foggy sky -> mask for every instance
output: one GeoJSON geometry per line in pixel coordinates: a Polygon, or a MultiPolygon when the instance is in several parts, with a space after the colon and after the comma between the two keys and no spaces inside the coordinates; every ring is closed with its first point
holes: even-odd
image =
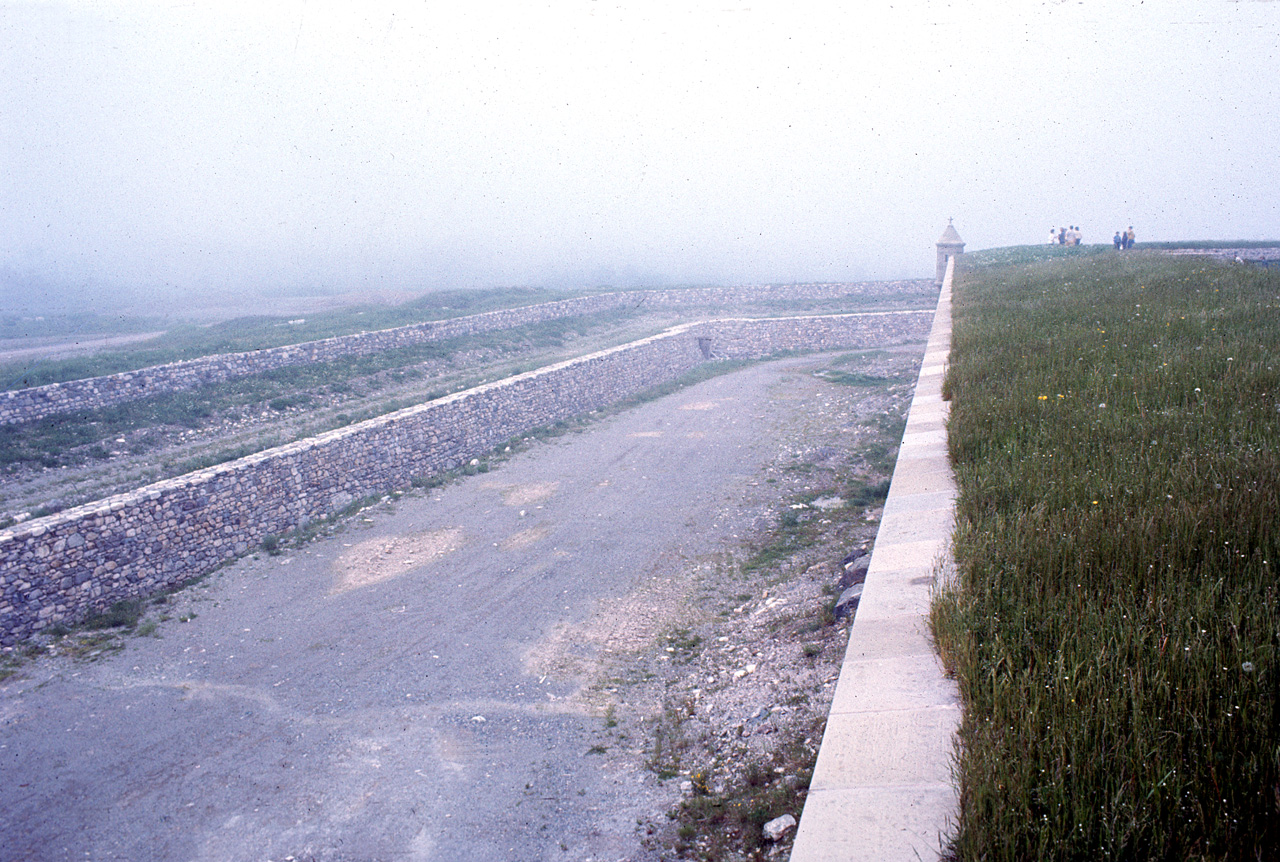
{"type": "Polygon", "coordinates": [[[52,293],[68,285],[113,286],[192,298],[224,290],[312,292],[473,286],[779,282],[928,276],[933,271],[933,246],[951,216],[970,249],[1046,241],[1051,226],[1080,224],[1087,242],[1107,242],[1114,230],[1133,223],[1140,239],[1280,238],[1280,2],[872,2],[847,5],[726,0],[708,4],[583,2],[481,4],[464,11],[457,2],[214,4],[0,3],[0,280],[52,293]]]}

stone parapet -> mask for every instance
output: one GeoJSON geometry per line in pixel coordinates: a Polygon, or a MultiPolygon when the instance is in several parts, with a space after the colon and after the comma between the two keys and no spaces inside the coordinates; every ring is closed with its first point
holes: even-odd
{"type": "Polygon", "coordinates": [[[956,491],[947,450],[948,403],[943,400],[943,385],[951,343],[951,289],[956,259],[947,260],[939,300],[884,510],[791,856],[791,862],[918,862],[945,858],[958,810],[958,793],[951,771],[955,735],[963,714],[956,682],[948,678],[934,648],[929,627],[930,602],[938,577],[950,577],[956,491]]]}
{"type": "Polygon", "coordinates": [[[449,471],[521,434],[612,404],[677,378],[707,360],[757,358],[782,352],[865,348],[924,338],[934,312],[923,311],[708,321],[677,326],[661,334],[515,376],[32,521],[0,532],[0,643],[12,644],[58,622],[74,622],[119,600],[139,598],[199,576],[261,545],[265,537],[282,535],[339,512],[361,498],[410,487],[414,481],[449,471]]]}

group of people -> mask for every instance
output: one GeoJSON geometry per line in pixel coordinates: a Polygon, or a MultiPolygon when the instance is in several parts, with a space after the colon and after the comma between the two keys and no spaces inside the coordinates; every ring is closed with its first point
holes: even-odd
{"type": "Polygon", "coordinates": [[[1127,231],[1117,231],[1113,238],[1113,245],[1116,250],[1126,250],[1133,247],[1135,240],[1135,234],[1133,226],[1129,226],[1127,231]]]}
{"type": "Polygon", "coordinates": [[[1051,229],[1051,244],[1067,245],[1074,246],[1080,245],[1082,240],[1082,233],[1077,226],[1071,226],[1069,227],[1061,227],[1055,230],[1051,229]]]}
{"type": "MultiPolygon", "coordinates": [[[[1069,227],[1060,227],[1056,229],[1051,229],[1051,235],[1050,244],[1077,246],[1082,243],[1082,233],[1079,227],[1074,225],[1069,227]]],[[[1135,242],[1135,233],[1132,225],[1126,230],[1116,232],[1113,238],[1113,245],[1116,250],[1126,250],[1132,248],[1135,242]]]]}

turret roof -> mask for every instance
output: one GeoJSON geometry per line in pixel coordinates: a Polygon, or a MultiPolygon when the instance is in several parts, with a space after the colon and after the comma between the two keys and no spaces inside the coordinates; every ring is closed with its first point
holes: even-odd
{"type": "Polygon", "coordinates": [[[937,244],[954,245],[952,244],[964,245],[963,241],[954,227],[950,219],[949,222],[937,244]]]}

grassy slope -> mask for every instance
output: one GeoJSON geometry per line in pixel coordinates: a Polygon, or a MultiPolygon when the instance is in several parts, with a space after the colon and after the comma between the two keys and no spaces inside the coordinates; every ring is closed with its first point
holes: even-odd
{"type": "MultiPolygon", "coordinates": [[[[505,289],[438,291],[396,306],[373,305],[307,315],[302,323],[292,325],[278,317],[242,317],[209,326],[181,325],[151,341],[124,349],[53,361],[17,362],[0,365],[0,388],[12,389],[114,373],[203,356],[262,349],[526,305],[566,298],[570,294],[534,289],[509,288],[505,289]]],[[[0,336],[9,328],[18,333],[17,319],[0,319],[0,336]]],[[[82,326],[105,330],[92,315],[80,315],[82,326]]],[[[155,327],[155,321],[143,321],[132,328],[155,327]]],[[[120,331],[128,331],[129,320],[120,323],[120,331]]]]}
{"type": "MultiPolygon", "coordinates": [[[[436,291],[399,305],[368,305],[306,315],[301,322],[270,316],[241,317],[206,326],[187,324],[174,327],[150,341],[60,360],[28,359],[0,363],[0,391],[87,378],[205,356],[262,349],[554,301],[588,295],[592,291],[557,291],[529,288],[498,288],[482,290],[436,291]]],[[[121,334],[165,328],[163,320],[84,313],[38,321],[0,313],[0,338],[39,335],[121,334]]],[[[937,294],[925,280],[903,288],[891,302],[881,295],[865,298],[760,301],[747,304],[759,313],[792,314],[908,306],[931,307],[937,294]]],[[[683,309],[688,315],[710,313],[709,310],[691,306],[683,309]]]]}
{"type": "Polygon", "coordinates": [[[949,439],[960,490],[956,544],[960,579],[935,605],[935,626],[944,658],[957,675],[966,709],[959,766],[963,816],[955,850],[959,859],[1099,859],[1280,858],[1280,435],[1280,271],[1142,254],[1092,253],[1047,259],[1041,250],[1001,250],[970,259],[958,278],[949,387],[954,397],[949,439]]]}

